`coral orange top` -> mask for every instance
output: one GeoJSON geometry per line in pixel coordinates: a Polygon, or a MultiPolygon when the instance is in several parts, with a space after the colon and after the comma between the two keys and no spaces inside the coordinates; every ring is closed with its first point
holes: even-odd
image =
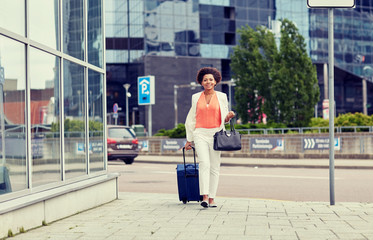
{"type": "Polygon", "coordinates": [[[216,94],[215,93],[211,99],[209,104],[208,105],[206,101],[204,92],[203,92],[200,97],[197,103],[196,110],[196,123],[195,128],[216,128],[220,127],[221,123],[221,115],[219,102],[216,94]]]}

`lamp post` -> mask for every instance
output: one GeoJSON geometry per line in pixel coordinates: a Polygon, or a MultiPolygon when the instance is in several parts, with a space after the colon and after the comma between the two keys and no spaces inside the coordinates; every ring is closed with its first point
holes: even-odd
{"type": "Polygon", "coordinates": [[[191,88],[189,89],[193,90],[195,89],[197,85],[196,82],[191,82],[190,84],[176,85],[174,85],[174,104],[175,120],[175,127],[177,127],[178,121],[178,114],[177,97],[177,90],[180,88],[191,88]]]}
{"type": "Polygon", "coordinates": [[[127,83],[125,84],[123,84],[124,89],[125,87],[126,95],[126,125],[129,126],[129,117],[128,102],[128,97],[130,97],[129,92],[128,94],[128,89],[129,89],[131,85],[127,83]]]}
{"type": "Polygon", "coordinates": [[[228,92],[229,96],[228,95],[229,99],[229,109],[231,110],[232,105],[232,101],[231,96],[232,96],[231,91],[231,87],[233,86],[237,86],[235,85],[235,81],[236,80],[232,79],[229,81],[222,81],[218,84],[224,84],[228,85],[229,89],[229,94],[228,92]]]}

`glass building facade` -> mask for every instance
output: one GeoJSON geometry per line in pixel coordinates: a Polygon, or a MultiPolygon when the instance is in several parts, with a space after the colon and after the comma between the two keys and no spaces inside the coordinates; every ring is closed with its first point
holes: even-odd
{"type": "Polygon", "coordinates": [[[80,180],[107,173],[105,131],[105,114],[106,110],[105,93],[104,25],[102,0],[77,1],[73,0],[5,0],[1,2],[0,13],[0,145],[0,201],[59,186],[80,180]]]}
{"type": "MultiPolygon", "coordinates": [[[[109,112],[115,102],[124,107],[125,103],[123,83],[130,83],[132,97],[129,101],[131,124],[146,124],[145,108],[137,105],[137,87],[136,80],[138,76],[159,74],[156,78],[156,86],[162,86],[166,84],[172,89],[175,84],[184,84],[194,81],[194,75],[200,66],[214,66],[222,71],[223,80],[230,80],[232,74],[230,70],[230,56],[240,37],[237,30],[247,25],[253,28],[261,25],[273,30],[277,41],[280,37],[280,20],[286,18],[294,22],[305,39],[310,57],[315,64],[328,62],[328,14],[326,9],[308,9],[305,0],[143,0],[106,0],[107,50],[107,101],[109,112]],[[172,73],[161,63],[168,63],[168,58],[173,58],[172,73]],[[199,66],[189,65],[182,61],[192,58],[199,66]],[[184,73],[180,75],[186,67],[192,72],[191,76],[184,73]],[[163,68],[163,73],[158,70],[163,68]],[[169,81],[165,78],[174,79],[169,81]]],[[[373,78],[372,51],[373,1],[363,0],[356,0],[356,9],[335,9],[334,19],[335,45],[335,66],[355,76],[354,80],[336,83],[335,95],[340,98],[337,103],[337,113],[362,111],[362,101],[361,78],[367,79],[368,105],[373,105],[373,96],[372,91],[373,78]],[[356,104],[344,104],[348,102],[356,104]]],[[[157,102],[167,105],[166,101],[174,101],[163,96],[173,94],[171,89],[168,93],[162,92],[162,97],[157,102]]],[[[170,128],[171,122],[167,123],[153,124],[153,129],[170,128]]],[[[228,92],[228,85],[223,85],[221,90],[228,92]]],[[[181,112],[178,119],[182,119],[186,113],[181,112]]],[[[373,114],[373,107],[367,110],[369,114],[373,114]]],[[[169,119],[173,117],[169,112],[169,119]]],[[[319,106],[321,108],[322,97],[319,106]]]]}

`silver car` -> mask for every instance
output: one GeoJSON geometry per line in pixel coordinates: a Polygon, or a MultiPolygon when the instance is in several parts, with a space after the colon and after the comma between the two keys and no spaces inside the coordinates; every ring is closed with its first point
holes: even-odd
{"type": "Polygon", "coordinates": [[[114,160],[119,159],[123,160],[127,164],[133,164],[134,160],[138,155],[139,150],[138,145],[138,140],[134,131],[130,127],[118,125],[107,125],[107,146],[108,160],[114,160]]]}

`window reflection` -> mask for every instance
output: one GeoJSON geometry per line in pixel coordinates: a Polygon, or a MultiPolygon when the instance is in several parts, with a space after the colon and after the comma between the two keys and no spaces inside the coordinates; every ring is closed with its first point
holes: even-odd
{"type": "Polygon", "coordinates": [[[24,36],[25,34],[25,18],[24,14],[25,10],[25,1],[23,0],[2,0],[1,2],[0,13],[0,27],[4,28],[8,30],[24,36]]]}
{"type": "Polygon", "coordinates": [[[1,153],[0,158],[0,194],[22,190],[27,188],[26,169],[26,140],[25,117],[25,83],[26,77],[25,68],[25,46],[22,44],[4,37],[0,35],[0,68],[1,70],[0,79],[0,149],[1,153]]]}
{"type": "Polygon", "coordinates": [[[85,41],[84,36],[84,13],[83,11],[84,1],[68,0],[63,0],[63,10],[62,8],[63,16],[63,27],[64,25],[63,34],[63,52],[81,60],[84,60],[84,45],[85,41]]]}
{"type": "Polygon", "coordinates": [[[58,43],[59,35],[59,24],[58,17],[59,7],[58,0],[34,0],[29,2],[29,7],[30,37],[31,39],[39,42],[48,46],[55,49],[59,49],[59,41],[58,43]],[[48,9],[46,10],[40,10],[42,9],[48,9]]]}
{"type": "Polygon", "coordinates": [[[78,176],[84,175],[86,171],[85,144],[85,128],[84,81],[84,68],[81,66],[66,60],[64,60],[64,113],[64,142],[65,146],[64,153],[66,169],[65,175],[67,179],[78,176]]]}
{"type": "Polygon", "coordinates": [[[33,186],[37,186],[61,180],[60,165],[60,145],[59,110],[59,59],[54,56],[33,48],[30,48],[30,66],[29,70],[31,93],[30,100],[31,98],[31,134],[32,156],[33,186]]]}
{"type": "Polygon", "coordinates": [[[88,58],[88,62],[96,66],[102,67],[103,63],[103,45],[102,40],[103,42],[102,25],[102,11],[101,0],[89,0],[88,3],[88,58]]]}
{"type": "Polygon", "coordinates": [[[90,168],[90,172],[95,172],[104,170],[104,161],[103,163],[104,155],[104,146],[103,121],[104,117],[103,112],[103,75],[95,71],[89,70],[88,74],[88,78],[89,86],[88,84],[89,92],[89,97],[88,95],[89,103],[89,107],[88,111],[89,115],[89,128],[90,132],[89,139],[89,150],[90,168]]]}
{"type": "Polygon", "coordinates": [[[187,44],[190,43],[198,43],[200,38],[199,33],[199,20],[198,2],[191,0],[186,0],[184,1],[169,1],[157,2],[157,4],[146,1],[145,10],[144,31],[146,44],[145,43],[146,54],[152,55],[169,56],[200,56],[198,44],[187,44]]]}

